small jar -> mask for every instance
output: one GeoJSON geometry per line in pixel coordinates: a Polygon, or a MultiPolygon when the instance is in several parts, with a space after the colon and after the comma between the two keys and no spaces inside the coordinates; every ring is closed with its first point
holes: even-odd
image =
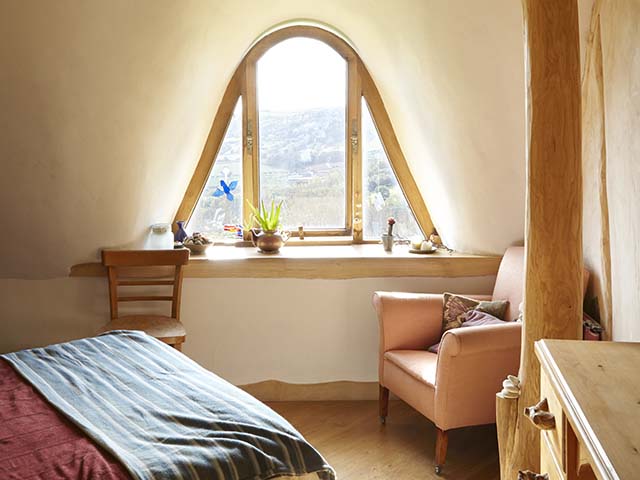
{"type": "Polygon", "coordinates": [[[158,223],[151,225],[150,232],[147,241],[146,248],[152,250],[173,249],[173,245],[174,239],[170,223],[158,223]]]}

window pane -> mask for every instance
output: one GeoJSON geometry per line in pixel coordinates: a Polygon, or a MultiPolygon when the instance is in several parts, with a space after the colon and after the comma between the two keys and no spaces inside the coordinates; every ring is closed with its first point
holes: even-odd
{"type": "Polygon", "coordinates": [[[264,54],[257,64],[257,86],[259,117],[260,195],[264,202],[284,200],[282,219],[284,228],[293,229],[302,224],[307,229],[345,228],[346,183],[345,134],[347,64],[343,58],[323,42],[304,38],[292,38],[279,43],[264,54]]]}
{"type": "Polygon", "coordinates": [[[416,236],[422,236],[420,229],[410,209],[390,164],[372,119],[368,106],[363,97],[362,102],[362,125],[363,147],[362,151],[363,171],[363,234],[365,239],[379,239],[381,234],[387,232],[387,219],[392,216],[396,221],[394,228],[394,234],[400,238],[407,239],[416,236]]]}
{"type": "Polygon", "coordinates": [[[227,238],[236,238],[231,227],[242,224],[242,205],[243,201],[242,190],[242,102],[240,98],[236,106],[213,168],[187,227],[188,233],[201,232],[216,240],[227,238]]]}

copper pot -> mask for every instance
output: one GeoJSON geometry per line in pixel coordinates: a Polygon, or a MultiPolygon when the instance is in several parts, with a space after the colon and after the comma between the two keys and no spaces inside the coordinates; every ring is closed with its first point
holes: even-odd
{"type": "Polygon", "coordinates": [[[261,253],[267,253],[269,254],[278,253],[279,249],[284,245],[289,238],[289,232],[265,231],[260,231],[255,229],[251,229],[252,241],[254,245],[258,248],[261,253]]]}

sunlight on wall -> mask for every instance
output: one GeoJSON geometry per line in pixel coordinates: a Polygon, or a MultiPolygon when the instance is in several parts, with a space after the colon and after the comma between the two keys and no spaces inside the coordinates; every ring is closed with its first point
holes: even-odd
{"type": "Polygon", "coordinates": [[[461,250],[500,253],[506,246],[523,237],[524,187],[524,105],[521,6],[510,0],[465,1],[401,0],[395,2],[286,0],[274,4],[255,0],[163,2],[161,6],[149,0],[117,4],[68,0],[63,3],[13,2],[0,22],[6,40],[0,44],[0,55],[13,67],[0,70],[3,79],[0,142],[6,162],[0,184],[0,202],[7,207],[2,218],[13,234],[1,236],[0,247],[11,254],[0,257],[0,277],[38,278],[64,276],[71,265],[96,259],[100,247],[127,244],[146,235],[149,224],[171,220],[196,164],[226,84],[240,59],[260,33],[293,18],[314,19],[346,34],[365,62],[378,86],[410,166],[445,241],[461,250]]]}

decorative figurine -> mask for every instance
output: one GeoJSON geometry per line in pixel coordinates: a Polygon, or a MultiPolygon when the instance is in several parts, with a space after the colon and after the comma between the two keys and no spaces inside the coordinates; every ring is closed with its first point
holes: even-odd
{"type": "Polygon", "coordinates": [[[525,471],[519,471],[518,476],[518,480],[549,480],[549,478],[548,474],[543,474],[541,475],[527,470],[525,471]]]}
{"type": "Polygon", "coordinates": [[[182,242],[189,236],[185,230],[184,227],[184,221],[176,221],[176,223],[178,227],[174,235],[174,241],[177,242],[182,242]]]}
{"type": "Polygon", "coordinates": [[[545,430],[553,429],[555,426],[555,417],[549,410],[547,399],[543,399],[533,407],[526,407],[524,411],[525,414],[529,419],[535,425],[540,429],[545,430]]]}

